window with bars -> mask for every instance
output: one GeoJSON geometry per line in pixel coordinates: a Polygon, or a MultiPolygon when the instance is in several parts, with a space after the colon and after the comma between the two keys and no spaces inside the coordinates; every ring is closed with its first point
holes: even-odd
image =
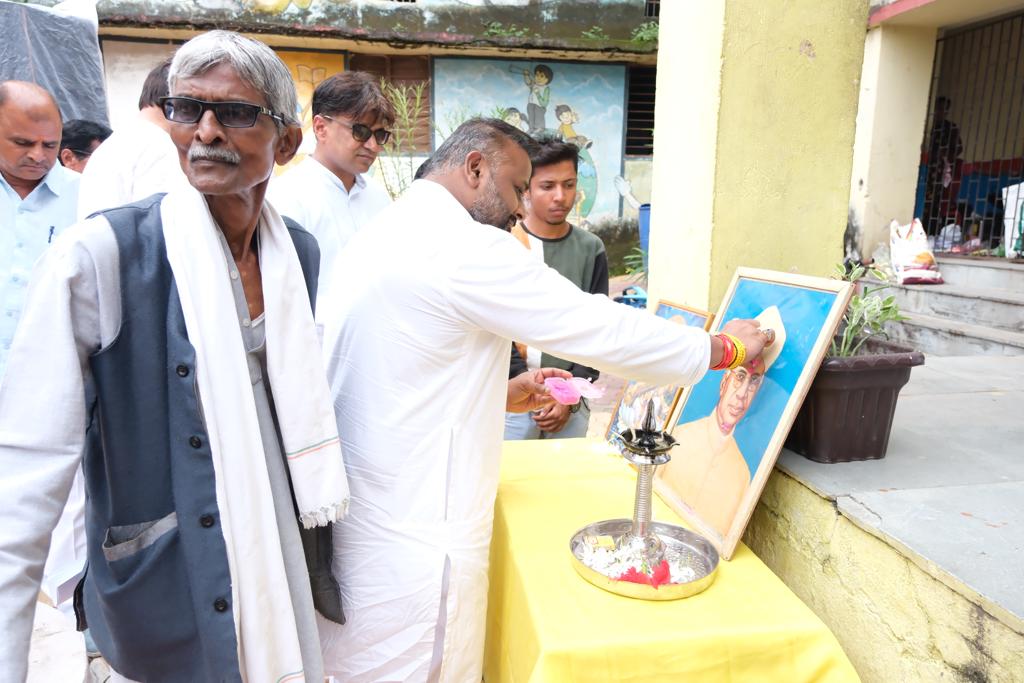
{"type": "MultiPolygon", "coordinates": [[[[371,73],[387,81],[393,85],[404,89],[411,107],[414,90],[420,87],[421,91],[420,105],[416,125],[412,135],[412,148],[401,150],[419,153],[431,153],[430,61],[428,56],[408,55],[381,55],[349,54],[348,69],[371,73]]],[[[398,108],[402,102],[393,102],[398,108]]]]}
{"type": "Polygon", "coordinates": [[[969,252],[1015,247],[1015,243],[1003,245],[1005,233],[1004,221],[1012,226],[1020,225],[1021,201],[1024,197],[1024,102],[1019,95],[1024,89],[1024,13],[1018,13],[945,32],[937,41],[927,116],[921,152],[915,212],[930,235],[935,235],[935,251],[969,252]]]}
{"type": "Polygon", "coordinates": [[[626,138],[625,150],[627,155],[640,156],[649,156],[653,154],[653,137],[656,71],[656,67],[645,67],[635,66],[628,69],[628,80],[626,138]]]}
{"type": "Polygon", "coordinates": [[[650,17],[655,18],[659,17],[660,7],[660,0],[646,0],[645,4],[644,15],[646,17],[650,17]]]}

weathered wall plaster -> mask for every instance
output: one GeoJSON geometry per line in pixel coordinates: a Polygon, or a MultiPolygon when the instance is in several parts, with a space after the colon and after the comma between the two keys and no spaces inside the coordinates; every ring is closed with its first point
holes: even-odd
{"type": "Polygon", "coordinates": [[[895,681],[963,681],[969,683],[998,683],[1024,680],[1024,633],[1012,628],[940,581],[891,546],[839,514],[833,502],[823,498],[788,475],[776,470],[768,481],[743,541],[830,627],[865,683],[891,683],[895,681]]]}
{"type": "Polygon", "coordinates": [[[840,0],[824,3],[813,0],[718,0],[714,2],[666,4],[662,7],[655,131],[656,143],[652,209],[651,288],[654,296],[714,311],[737,267],[743,265],[820,275],[827,274],[840,259],[846,222],[857,97],[868,0],[840,0]]]}
{"type": "Polygon", "coordinates": [[[727,3],[721,114],[718,123],[718,155],[712,252],[711,299],[716,305],[725,292],[736,268],[741,265],[818,275],[827,275],[842,256],[858,92],[857,83],[862,61],[867,5],[865,0],[758,2],[754,0],[733,0],[727,3]]]}
{"type": "MultiPolygon", "coordinates": [[[[102,27],[190,28],[203,30],[219,28],[245,32],[327,37],[386,42],[395,47],[426,44],[435,45],[530,47],[583,50],[598,53],[654,54],[658,41],[634,38],[634,31],[652,19],[644,17],[645,0],[491,0],[482,3],[463,0],[420,0],[415,3],[390,2],[378,0],[98,0],[97,9],[102,27]]],[[[55,4],[56,0],[41,0],[45,4],[55,4]]]]}

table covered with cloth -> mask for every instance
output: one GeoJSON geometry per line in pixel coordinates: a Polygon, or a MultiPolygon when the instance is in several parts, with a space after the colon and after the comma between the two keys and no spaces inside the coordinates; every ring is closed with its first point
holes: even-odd
{"type": "MultiPolygon", "coordinates": [[[[509,682],[556,683],[600,681],[716,683],[765,682],[793,683],[859,681],[858,676],[832,633],[818,617],[742,543],[731,561],[721,563],[715,582],[702,594],[675,601],[643,601],[615,595],[587,583],[573,568],[569,550],[570,537],[589,522],[632,516],[636,473],[607,444],[598,440],[575,439],[505,442],[491,553],[484,679],[487,683],[509,682]]],[[[655,496],[654,520],[681,525],[680,519],[655,496]]]]}

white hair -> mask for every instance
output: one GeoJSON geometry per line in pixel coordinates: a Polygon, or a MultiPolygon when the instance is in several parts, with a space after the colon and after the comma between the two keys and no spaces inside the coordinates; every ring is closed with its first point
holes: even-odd
{"type": "Polygon", "coordinates": [[[173,95],[178,80],[200,75],[221,64],[229,64],[241,79],[264,94],[268,108],[281,117],[290,125],[298,125],[298,101],[293,80],[288,68],[270,47],[263,43],[229,31],[215,30],[196,36],[180,47],[174,55],[168,74],[168,84],[173,95]]]}

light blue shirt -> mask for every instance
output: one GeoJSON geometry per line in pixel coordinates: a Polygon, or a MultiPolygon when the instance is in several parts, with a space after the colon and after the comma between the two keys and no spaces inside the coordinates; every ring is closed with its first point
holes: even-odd
{"type": "Polygon", "coordinates": [[[34,264],[53,240],[65,229],[75,222],[80,175],[63,167],[58,162],[28,196],[22,199],[0,173],[0,382],[6,367],[7,357],[26,298],[28,283],[34,264]]]}

